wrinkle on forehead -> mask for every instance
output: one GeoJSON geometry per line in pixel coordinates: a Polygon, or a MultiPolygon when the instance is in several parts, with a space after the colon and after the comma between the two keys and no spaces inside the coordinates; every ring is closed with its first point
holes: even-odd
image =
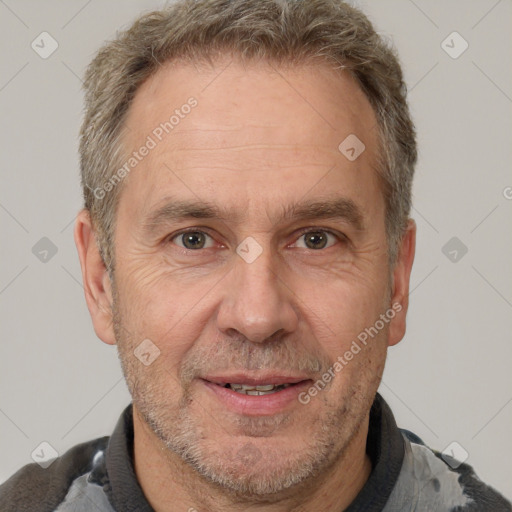
{"type": "Polygon", "coordinates": [[[132,136],[147,134],[168,117],[190,97],[196,98],[198,105],[172,131],[165,140],[176,139],[180,145],[186,144],[193,132],[210,133],[210,140],[220,144],[224,136],[236,136],[240,143],[247,137],[262,142],[285,143],[292,140],[298,145],[310,143],[312,136],[335,148],[350,132],[345,133],[345,126],[358,133],[360,137],[373,138],[375,134],[376,117],[370,104],[365,95],[349,72],[330,69],[327,65],[309,64],[274,69],[263,62],[245,66],[236,60],[224,68],[229,61],[218,60],[218,68],[198,70],[193,64],[171,62],[164,64],[161,69],[140,86],[128,112],[126,123],[132,136]],[[335,144],[330,143],[329,133],[334,139],[335,144]]]}
{"type": "MultiPolygon", "coordinates": [[[[240,67],[235,61],[219,75],[219,70],[199,71],[192,65],[165,66],[140,87],[127,116],[126,146],[137,148],[155,128],[193,95],[198,103],[156,146],[125,179],[133,182],[130,209],[145,203],[153,204],[177,187],[189,196],[206,199],[234,197],[238,193],[238,203],[250,200],[254,209],[266,197],[287,193],[291,199],[298,199],[314,187],[317,196],[336,186],[346,187],[361,198],[364,188],[373,187],[376,182],[375,155],[377,148],[374,112],[364,94],[350,75],[334,72],[326,67],[301,66],[277,73],[270,68],[259,66],[240,67]],[[364,142],[366,149],[356,161],[349,162],[337,147],[350,134],[355,134],[364,142]]],[[[370,204],[358,201],[364,211],[370,204]]]]}

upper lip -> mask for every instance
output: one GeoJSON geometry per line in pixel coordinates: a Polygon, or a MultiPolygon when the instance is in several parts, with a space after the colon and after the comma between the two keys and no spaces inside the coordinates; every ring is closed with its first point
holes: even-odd
{"type": "Polygon", "coordinates": [[[224,375],[209,375],[201,378],[202,379],[218,385],[234,384],[242,384],[256,386],[272,384],[277,385],[298,383],[310,379],[310,377],[306,376],[288,375],[273,373],[264,374],[260,373],[256,376],[245,373],[234,373],[236,374],[224,375]]]}

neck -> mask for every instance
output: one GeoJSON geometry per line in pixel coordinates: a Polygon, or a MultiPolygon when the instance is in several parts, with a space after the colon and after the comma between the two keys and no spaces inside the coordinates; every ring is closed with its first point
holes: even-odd
{"type": "Polygon", "coordinates": [[[364,422],[339,460],[323,473],[298,487],[291,488],[281,496],[272,496],[266,502],[249,500],[243,502],[208,482],[178,456],[166,448],[154,435],[142,419],[134,404],[133,409],[134,433],[134,463],[136,476],[148,502],[156,512],[187,511],[232,512],[239,511],[241,505],[256,511],[275,512],[295,512],[307,510],[319,510],[330,512],[345,510],[355,498],[366,482],[371,472],[371,462],[366,453],[366,440],[368,432],[368,417],[364,422]]]}

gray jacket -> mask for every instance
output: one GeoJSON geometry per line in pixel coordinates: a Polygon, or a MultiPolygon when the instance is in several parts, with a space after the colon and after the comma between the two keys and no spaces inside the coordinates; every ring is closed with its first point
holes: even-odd
{"type": "MultiPolygon", "coordinates": [[[[496,491],[479,480],[469,465],[459,463],[429,448],[414,434],[397,428],[392,412],[381,396],[377,394],[370,416],[370,426],[367,443],[367,452],[374,468],[365,486],[345,512],[409,512],[414,511],[459,512],[486,511],[493,512],[512,511],[512,505],[496,491]]],[[[148,512],[152,511],[137,481],[133,467],[133,435],[132,404],[123,412],[111,436],[107,436],[74,446],[45,469],[35,463],[24,466],[0,487],[0,511],[5,512],[148,512]]]]}

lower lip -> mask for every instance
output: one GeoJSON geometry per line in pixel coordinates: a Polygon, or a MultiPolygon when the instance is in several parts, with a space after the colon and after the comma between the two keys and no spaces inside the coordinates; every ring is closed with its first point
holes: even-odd
{"type": "Polygon", "coordinates": [[[292,403],[299,403],[298,398],[299,394],[310,385],[310,381],[304,381],[288,387],[280,391],[266,395],[255,396],[242,394],[205,380],[202,380],[206,387],[211,390],[222,403],[229,409],[236,413],[246,415],[263,416],[275,414],[281,412],[292,403]]]}

